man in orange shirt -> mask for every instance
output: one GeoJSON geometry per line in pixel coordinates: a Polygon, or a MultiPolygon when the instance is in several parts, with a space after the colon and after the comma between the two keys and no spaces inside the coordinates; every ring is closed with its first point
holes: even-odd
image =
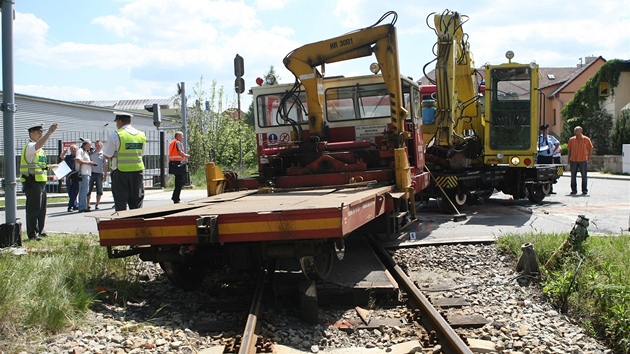
{"type": "Polygon", "coordinates": [[[587,136],[583,135],[583,130],[581,126],[576,126],[574,129],[574,136],[569,139],[568,144],[568,156],[569,166],[571,173],[571,195],[577,194],[577,185],[576,176],[579,169],[581,178],[581,187],[582,195],[586,195],[588,191],[587,186],[587,165],[592,155],[593,147],[591,140],[587,136]]]}
{"type": "Polygon", "coordinates": [[[183,132],[179,131],[175,133],[174,138],[169,145],[169,174],[173,174],[175,177],[175,187],[171,198],[175,204],[180,203],[180,195],[184,182],[184,178],[187,172],[187,165],[185,161],[191,155],[184,153],[183,138],[184,140],[183,132]]]}

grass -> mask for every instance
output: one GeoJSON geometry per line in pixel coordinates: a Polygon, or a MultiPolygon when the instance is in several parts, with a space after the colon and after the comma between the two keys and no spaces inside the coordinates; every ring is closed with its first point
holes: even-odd
{"type": "Polygon", "coordinates": [[[41,343],[44,336],[56,333],[82,321],[88,309],[103,299],[105,294],[104,289],[115,289],[123,301],[136,293],[139,288],[129,268],[136,258],[109,260],[105,248],[100,246],[96,235],[52,235],[39,242],[26,241],[24,245],[30,251],[25,255],[14,255],[8,252],[0,253],[0,311],[0,347],[16,345],[11,338],[22,337],[41,343]]]}
{"type": "MultiPolygon", "coordinates": [[[[66,197],[50,197],[46,199],[48,204],[54,203],[67,202],[68,202],[68,198],[66,197]]],[[[21,206],[25,205],[26,201],[25,199],[17,199],[17,204],[18,206],[23,205],[21,206]]],[[[0,207],[4,207],[5,205],[5,199],[3,198],[0,202],[0,207]]]]}
{"type": "Polygon", "coordinates": [[[568,234],[533,234],[511,235],[499,239],[498,246],[518,257],[521,253],[521,246],[526,243],[533,243],[538,262],[542,270],[542,286],[547,298],[562,311],[581,321],[583,325],[590,333],[606,340],[615,353],[629,354],[630,348],[630,235],[591,236],[576,250],[568,250],[551,269],[544,269],[545,263],[567,238],[568,234]]]}

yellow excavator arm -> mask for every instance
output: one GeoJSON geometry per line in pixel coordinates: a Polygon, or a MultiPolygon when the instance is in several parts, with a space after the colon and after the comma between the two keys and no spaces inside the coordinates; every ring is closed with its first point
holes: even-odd
{"type": "MultiPolygon", "coordinates": [[[[284,64],[295,76],[298,81],[304,86],[307,97],[310,135],[318,138],[324,137],[324,126],[323,109],[324,97],[322,75],[316,67],[321,65],[369,56],[375,54],[387,88],[390,93],[392,132],[394,136],[403,135],[400,139],[395,139],[397,147],[401,147],[399,143],[410,136],[404,132],[404,121],[408,114],[405,108],[401,85],[397,48],[396,30],[393,24],[388,24],[365,28],[337,37],[303,46],[294,50],[285,57],[284,64]]],[[[389,13],[381,17],[382,21],[389,13]]]]}
{"type": "MultiPolygon", "coordinates": [[[[436,118],[438,125],[436,140],[437,145],[451,147],[454,143],[454,135],[460,135],[465,126],[456,121],[474,117],[471,124],[475,125],[481,121],[480,116],[481,112],[473,59],[462,28],[463,20],[456,11],[434,16],[435,29],[438,36],[438,52],[436,70],[437,103],[436,118]]],[[[481,131],[480,126],[473,126],[469,128],[481,131]]]]}

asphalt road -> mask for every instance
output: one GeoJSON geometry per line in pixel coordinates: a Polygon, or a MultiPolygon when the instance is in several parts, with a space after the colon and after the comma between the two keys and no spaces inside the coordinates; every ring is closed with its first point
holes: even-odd
{"type": "Polygon", "coordinates": [[[434,201],[424,206],[419,215],[419,221],[413,231],[418,242],[452,242],[456,240],[493,240],[505,234],[542,233],[562,233],[570,231],[579,215],[583,215],[590,219],[589,234],[627,234],[630,230],[630,177],[614,177],[604,175],[597,178],[589,178],[588,184],[589,192],[586,196],[579,194],[570,196],[570,177],[565,175],[554,186],[554,190],[557,194],[547,196],[541,204],[533,204],[526,200],[512,200],[510,196],[497,192],[483,205],[464,206],[459,212],[466,215],[466,219],[458,222],[453,221],[453,215],[446,215],[439,212],[434,201]]]}
{"type": "MultiPolygon", "coordinates": [[[[570,196],[569,179],[565,174],[553,188],[557,194],[547,196],[541,204],[533,205],[527,200],[512,201],[509,196],[497,192],[483,205],[466,206],[459,211],[466,215],[466,220],[453,222],[453,215],[440,213],[434,201],[424,205],[418,214],[418,220],[412,230],[417,241],[433,242],[481,239],[493,240],[504,234],[533,232],[556,233],[569,232],[578,216],[584,215],[591,220],[590,234],[613,234],[628,233],[630,226],[630,176],[612,176],[593,173],[589,179],[589,195],[584,195],[570,196]]],[[[98,233],[97,223],[95,217],[97,213],[68,213],[65,204],[55,204],[48,207],[46,230],[50,233],[60,232],[65,233],[94,234],[98,233]]],[[[171,204],[171,190],[146,190],[144,208],[171,204]]],[[[206,190],[183,189],[182,194],[182,202],[205,198],[206,190]]],[[[100,214],[107,213],[113,206],[111,192],[106,191],[103,197],[100,214]]],[[[23,222],[25,215],[23,208],[18,208],[17,217],[23,222]]],[[[3,209],[0,216],[6,223],[3,209]]]]}

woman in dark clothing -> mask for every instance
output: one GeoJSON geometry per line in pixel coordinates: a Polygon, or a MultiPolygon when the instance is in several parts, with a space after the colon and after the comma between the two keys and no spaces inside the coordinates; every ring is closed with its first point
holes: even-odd
{"type": "Polygon", "coordinates": [[[69,198],[68,207],[67,211],[71,212],[78,209],[77,197],[79,193],[79,174],[75,167],[75,157],[79,147],[75,144],[74,144],[67,148],[61,153],[60,158],[63,159],[70,168],[72,172],[66,176],[66,186],[69,198]]]}

